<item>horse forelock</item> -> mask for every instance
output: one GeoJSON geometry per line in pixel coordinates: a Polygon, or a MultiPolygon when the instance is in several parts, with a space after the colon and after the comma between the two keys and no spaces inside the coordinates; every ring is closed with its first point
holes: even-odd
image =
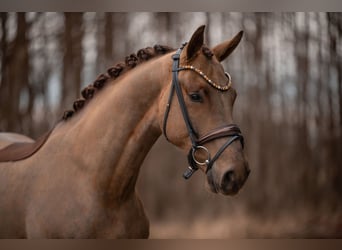
{"type": "Polygon", "coordinates": [[[73,110],[66,110],[63,115],[63,120],[67,120],[84,107],[87,102],[101,89],[102,89],[109,80],[112,80],[117,78],[138,65],[151,59],[168,53],[175,50],[169,46],[161,45],[156,45],[153,47],[148,47],[138,50],[137,53],[133,53],[128,56],[126,56],[124,62],[120,62],[113,66],[108,69],[106,73],[103,73],[98,76],[93,83],[84,88],[81,92],[82,97],[76,100],[73,104],[73,110]]]}
{"type": "Polygon", "coordinates": [[[214,54],[207,46],[203,45],[202,48],[202,53],[209,59],[211,59],[214,55],[214,54]]]}

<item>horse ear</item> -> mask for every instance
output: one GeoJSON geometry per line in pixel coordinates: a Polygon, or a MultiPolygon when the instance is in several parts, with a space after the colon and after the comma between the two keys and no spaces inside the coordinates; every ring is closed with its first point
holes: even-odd
{"type": "Polygon", "coordinates": [[[202,25],[194,32],[188,44],[187,49],[187,58],[188,60],[191,59],[202,46],[204,42],[204,35],[205,25],[202,25]]]}
{"type": "Polygon", "coordinates": [[[230,40],[228,40],[220,44],[219,44],[212,49],[214,54],[216,57],[220,62],[227,58],[234,50],[238,45],[243,35],[243,31],[241,31],[230,40]]]}

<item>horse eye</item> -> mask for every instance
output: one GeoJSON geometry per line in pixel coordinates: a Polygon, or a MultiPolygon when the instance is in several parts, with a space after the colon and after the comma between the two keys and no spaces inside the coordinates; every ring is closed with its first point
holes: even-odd
{"type": "Polygon", "coordinates": [[[203,100],[200,94],[198,93],[193,93],[189,94],[190,97],[193,102],[202,102],[203,100]]]}

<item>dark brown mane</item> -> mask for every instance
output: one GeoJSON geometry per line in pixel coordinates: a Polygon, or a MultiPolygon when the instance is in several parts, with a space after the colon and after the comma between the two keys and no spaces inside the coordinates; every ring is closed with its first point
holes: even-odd
{"type": "Polygon", "coordinates": [[[93,83],[84,88],[81,92],[82,98],[77,99],[73,104],[73,110],[68,110],[64,112],[63,116],[63,120],[66,120],[71,117],[76,112],[83,108],[86,102],[92,98],[95,94],[98,91],[111,79],[115,79],[126,72],[135,67],[139,64],[143,62],[147,61],[152,58],[168,53],[174,50],[174,49],[168,46],[160,45],[155,45],[153,48],[149,47],[138,50],[136,54],[134,53],[129,55],[125,57],[125,62],[120,62],[115,65],[107,70],[107,73],[100,74],[93,83]]]}

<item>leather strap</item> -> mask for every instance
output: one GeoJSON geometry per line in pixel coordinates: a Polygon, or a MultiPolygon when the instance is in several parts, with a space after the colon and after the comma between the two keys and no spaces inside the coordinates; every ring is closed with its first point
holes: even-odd
{"type": "Polygon", "coordinates": [[[173,78],[172,83],[176,92],[178,99],[178,100],[183,117],[185,123],[192,143],[192,147],[196,147],[197,143],[196,144],[197,135],[192,125],[186,106],[182,90],[178,81],[178,74],[179,70],[178,69],[181,50],[181,49],[172,57],[173,59],[173,78]]]}
{"type": "Polygon", "coordinates": [[[164,116],[163,125],[163,131],[165,138],[169,141],[168,137],[167,136],[167,122],[171,106],[174,93],[176,92],[176,93],[180,107],[187,130],[192,143],[192,146],[195,147],[196,143],[197,135],[192,125],[186,106],[182,92],[181,88],[178,81],[179,63],[181,53],[183,48],[185,47],[186,43],[184,43],[181,48],[178,49],[176,53],[172,56],[173,61],[172,70],[172,83],[169,97],[164,116]]]}
{"type": "Polygon", "coordinates": [[[220,128],[214,130],[203,136],[197,140],[198,145],[202,145],[213,140],[224,137],[233,136],[239,134],[241,134],[241,132],[237,125],[233,124],[229,125],[226,125],[220,128]]]}
{"type": "MultiPolygon", "coordinates": [[[[206,173],[211,169],[214,163],[220,156],[228,146],[229,146],[235,141],[239,139],[244,138],[240,135],[235,135],[223,145],[211,160],[210,160],[208,165],[207,166],[206,173]]],[[[242,145],[243,147],[243,142],[242,145]]]]}

